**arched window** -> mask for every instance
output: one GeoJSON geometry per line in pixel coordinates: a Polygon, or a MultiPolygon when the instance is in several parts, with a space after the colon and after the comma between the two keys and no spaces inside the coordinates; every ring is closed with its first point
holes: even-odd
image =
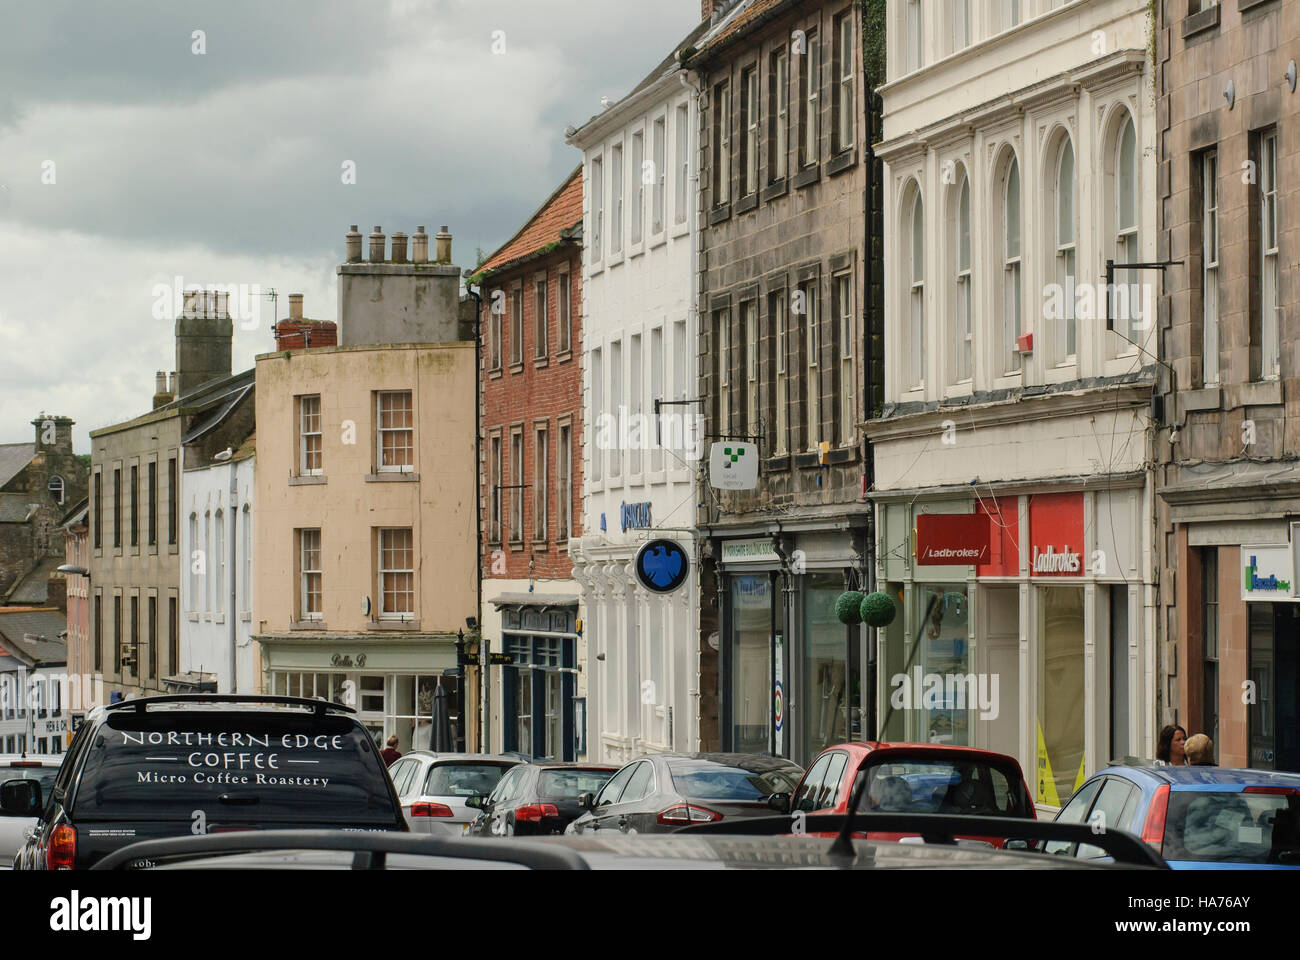
{"type": "Polygon", "coordinates": [[[1075,189],[1075,159],[1072,145],[1068,137],[1062,137],[1057,153],[1053,186],[1054,228],[1053,234],[1056,281],[1060,288],[1063,311],[1055,321],[1053,356],[1056,364],[1074,363],[1077,353],[1077,323],[1075,313],[1077,266],[1077,243],[1075,189]]]}
{"type": "MultiPolygon", "coordinates": [[[[1111,182],[1114,231],[1113,258],[1116,263],[1140,262],[1140,250],[1137,207],[1138,181],[1136,135],[1132,117],[1126,113],[1115,142],[1114,178],[1111,182]]],[[[1135,271],[1117,271],[1115,278],[1116,289],[1113,304],[1114,329],[1125,338],[1136,341],[1139,329],[1145,329],[1140,313],[1143,308],[1139,274],[1135,271]]],[[[1120,352],[1130,347],[1122,339],[1116,346],[1120,352]]]]}
{"type": "Polygon", "coordinates": [[[956,382],[970,381],[972,374],[972,287],[971,262],[971,225],[970,184],[965,171],[962,167],[956,188],[954,270],[954,288],[953,371],[953,377],[956,382]]]}
{"type": "Polygon", "coordinates": [[[205,512],[203,543],[201,558],[201,564],[204,586],[204,611],[209,613],[212,609],[212,581],[213,573],[211,545],[211,526],[212,516],[210,511],[205,512]]]}
{"type": "Polygon", "coordinates": [[[242,585],[243,600],[242,607],[243,612],[252,613],[252,558],[253,544],[250,505],[245,504],[242,509],[243,532],[242,585]]]}
{"type": "Polygon", "coordinates": [[[904,235],[902,249],[908,251],[904,275],[907,286],[908,304],[903,342],[905,351],[905,389],[914,390],[924,388],[925,352],[925,296],[924,283],[925,261],[924,208],[919,189],[913,186],[913,191],[905,204],[904,235]]]}
{"type": "Polygon", "coordinates": [[[65,484],[63,478],[58,475],[52,475],[48,481],[47,488],[50,494],[57,504],[61,505],[64,503],[65,491],[65,484]]]}
{"type": "Polygon", "coordinates": [[[1003,373],[1014,373],[1020,370],[1019,338],[1023,333],[1022,304],[1022,251],[1021,186],[1017,160],[1013,152],[1007,162],[1001,185],[1002,228],[1000,237],[1002,274],[1000,288],[1002,319],[1002,357],[1003,373]]]}
{"type": "Polygon", "coordinates": [[[224,545],[225,538],[224,519],[224,514],[222,510],[218,509],[215,516],[215,555],[212,559],[212,564],[215,569],[215,586],[214,609],[217,613],[222,613],[224,609],[225,563],[226,559],[224,545]]]}
{"type": "Polygon", "coordinates": [[[183,559],[189,568],[189,610],[196,613],[199,609],[199,588],[198,571],[196,565],[195,551],[199,550],[198,518],[196,512],[192,512],[189,516],[189,535],[188,540],[189,554],[183,559]]]}

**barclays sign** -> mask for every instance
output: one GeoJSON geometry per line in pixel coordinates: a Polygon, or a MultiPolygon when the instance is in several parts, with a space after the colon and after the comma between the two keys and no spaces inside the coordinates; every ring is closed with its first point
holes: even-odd
{"type": "Polygon", "coordinates": [[[653,525],[652,514],[652,502],[642,502],[629,504],[625,502],[620,507],[621,530],[625,532],[631,529],[648,529],[653,525]]]}

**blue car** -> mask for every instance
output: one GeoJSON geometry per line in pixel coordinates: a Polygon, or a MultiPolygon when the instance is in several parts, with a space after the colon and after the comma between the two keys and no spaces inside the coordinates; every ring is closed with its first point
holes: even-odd
{"type": "MultiPolygon", "coordinates": [[[[1261,770],[1195,766],[1185,767],[1116,765],[1094,775],[1077,790],[1055,818],[1057,822],[1091,824],[1099,830],[1119,829],[1134,835],[1153,846],[1174,869],[1300,869],[1300,775],[1261,770]]],[[[1052,841],[1042,847],[1046,853],[1100,861],[1107,860],[1105,853],[1093,845],[1052,841]]]]}

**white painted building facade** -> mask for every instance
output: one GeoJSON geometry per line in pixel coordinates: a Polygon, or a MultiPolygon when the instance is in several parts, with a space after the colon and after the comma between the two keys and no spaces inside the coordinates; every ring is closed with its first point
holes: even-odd
{"type": "Polygon", "coordinates": [[[576,580],[581,584],[587,617],[585,625],[590,759],[619,763],[648,752],[697,750],[700,737],[699,628],[694,525],[696,459],[703,447],[694,383],[698,331],[695,310],[697,227],[697,103],[670,59],[637,90],[582,126],[568,141],[584,151],[584,476],[582,538],[569,542],[576,580]],[[644,542],[662,538],[679,543],[693,569],[683,585],[670,594],[653,593],[637,583],[634,559],[644,542]],[[654,416],[656,400],[664,401],[657,424],[654,416]]]}
{"type": "Polygon", "coordinates": [[[1156,261],[1156,125],[1146,3],[1139,0],[890,0],[883,140],[875,152],[885,163],[886,406],[866,427],[874,448],[879,583],[902,602],[900,617],[881,636],[878,688],[883,738],[962,743],[999,750],[1017,757],[1042,807],[1053,807],[1114,755],[1154,756],[1156,679],[1150,398],[1155,372],[1155,271],[1116,276],[1116,283],[1150,284],[1147,300],[1117,298],[1113,332],[1105,321],[1104,262],[1156,261]],[[917,559],[918,516],[974,513],[989,516],[990,553],[981,565],[930,565],[917,559]],[[998,678],[996,708],[947,699],[930,707],[889,707],[897,677],[921,666],[923,673],[998,678]]]}
{"type": "Polygon", "coordinates": [[[255,456],[249,455],[205,467],[182,470],[180,531],[182,566],[182,602],[180,640],[180,674],[166,681],[178,692],[190,692],[215,682],[215,693],[255,693],[255,677],[260,671],[251,642],[254,578],[253,563],[255,514],[253,502],[255,456]]]}

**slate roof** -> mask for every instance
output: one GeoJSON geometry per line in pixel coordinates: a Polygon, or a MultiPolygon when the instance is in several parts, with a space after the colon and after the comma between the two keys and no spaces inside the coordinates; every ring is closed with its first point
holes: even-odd
{"type": "Polygon", "coordinates": [[[732,42],[739,39],[786,8],[792,8],[798,5],[798,0],[743,0],[727,12],[718,23],[713,25],[701,40],[696,52],[687,58],[688,63],[709,59],[710,55],[717,53],[732,42]]]}
{"type": "Polygon", "coordinates": [[[48,587],[49,578],[57,572],[57,567],[63,564],[63,558],[55,557],[45,557],[29,569],[14,582],[2,598],[5,604],[42,605],[49,602],[48,587]]]}
{"type": "Polygon", "coordinates": [[[0,523],[22,523],[26,522],[32,507],[30,496],[26,493],[0,493],[0,523]]]}
{"type": "Polygon", "coordinates": [[[0,444],[0,489],[7,485],[16,475],[30,463],[35,456],[36,446],[34,442],[0,444]]]}
{"type": "Polygon", "coordinates": [[[21,659],[30,661],[37,666],[48,664],[66,663],[67,649],[66,641],[57,639],[67,629],[66,618],[57,610],[45,608],[18,607],[10,608],[0,607],[0,645],[21,659]],[[27,640],[25,635],[32,635],[39,639],[27,640]]]}
{"type": "Polygon", "coordinates": [[[473,273],[486,277],[514,265],[539,252],[547,246],[572,239],[572,229],[582,222],[583,186],[581,163],[560,186],[525,223],[515,235],[473,273]]]}
{"type": "Polygon", "coordinates": [[[59,521],[60,527],[66,527],[70,525],[87,523],[89,502],[88,497],[83,497],[81,500],[70,508],[59,521]]]}

